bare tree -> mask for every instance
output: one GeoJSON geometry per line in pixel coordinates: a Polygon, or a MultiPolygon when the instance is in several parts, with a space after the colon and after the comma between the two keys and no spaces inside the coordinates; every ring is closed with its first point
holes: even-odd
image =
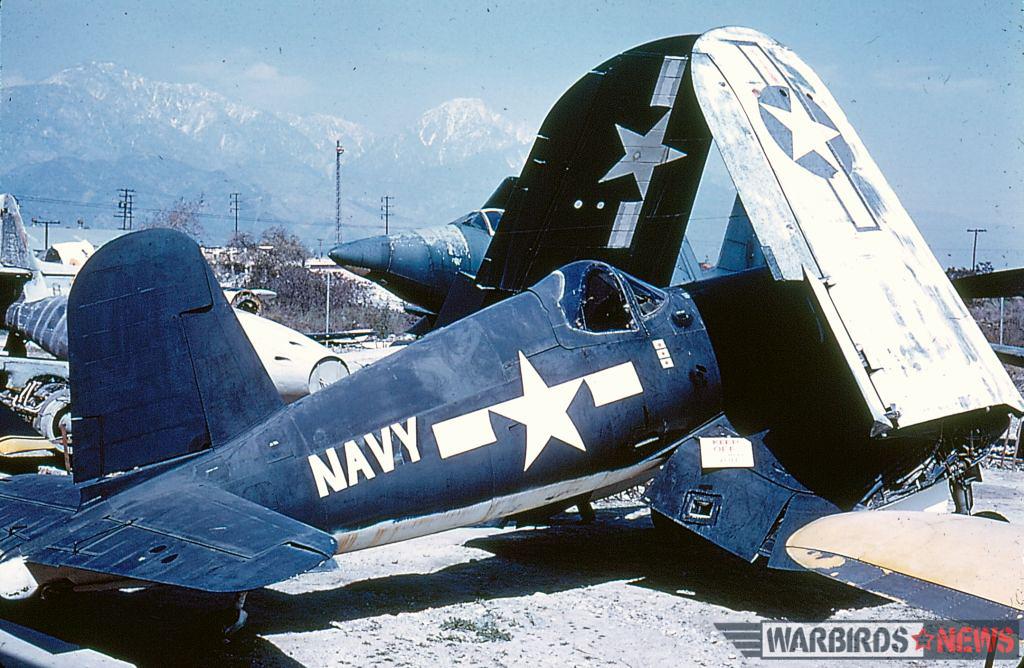
{"type": "Polygon", "coordinates": [[[196,199],[192,200],[182,197],[172,206],[154,214],[142,228],[164,228],[173,229],[188,235],[198,241],[204,232],[199,219],[199,214],[204,204],[203,195],[196,199]]]}
{"type": "MultiPolygon", "coordinates": [[[[262,288],[274,291],[278,296],[264,305],[261,315],[302,332],[318,332],[323,330],[327,292],[327,276],[311,271],[304,264],[311,254],[298,237],[282,226],[267,228],[256,241],[250,234],[240,233],[227,242],[231,252],[220,254],[214,270],[238,287],[253,289],[262,288]]],[[[365,284],[350,277],[338,275],[331,278],[331,320],[333,329],[372,328],[382,336],[405,331],[414,321],[411,317],[382,303],[365,284]]]]}
{"type": "Polygon", "coordinates": [[[232,248],[250,249],[254,248],[256,244],[251,234],[243,231],[232,235],[226,245],[232,248]]]}

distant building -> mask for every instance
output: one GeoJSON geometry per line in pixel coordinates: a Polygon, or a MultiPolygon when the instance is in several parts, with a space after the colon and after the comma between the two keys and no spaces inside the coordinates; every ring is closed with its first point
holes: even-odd
{"type": "Polygon", "coordinates": [[[328,257],[315,257],[307,259],[304,264],[307,269],[316,273],[329,273],[333,275],[341,275],[347,278],[356,278],[356,275],[340,266],[328,257]]]}
{"type": "Polygon", "coordinates": [[[57,245],[70,243],[75,244],[86,241],[95,249],[114,239],[127,233],[125,230],[105,228],[67,227],[51,226],[47,235],[42,226],[27,224],[26,231],[29,237],[30,250],[39,257],[44,257],[49,249],[45,244],[48,236],[49,247],[51,248],[57,245]]]}
{"type": "Polygon", "coordinates": [[[127,232],[118,229],[51,226],[47,234],[42,226],[28,225],[26,229],[30,250],[39,261],[39,269],[45,278],[48,287],[54,295],[67,294],[78,270],[97,248],[127,232]],[[45,246],[48,239],[49,247],[45,246]]]}

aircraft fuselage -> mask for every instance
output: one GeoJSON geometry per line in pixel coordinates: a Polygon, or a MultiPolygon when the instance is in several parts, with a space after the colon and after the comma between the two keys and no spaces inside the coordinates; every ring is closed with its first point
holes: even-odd
{"type": "Polygon", "coordinates": [[[400,298],[427,310],[439,312],[453,282],[460,272],[475,274],[493,236],[493,227],[500,221],[501,209],[486,209],[470,213],[446,225],[371,237],[347,242],[330,250],[330,257],[340,265],[364,268],[369,271],[367,277],[383,286],[400,298]]]}
{"type": "Polygon", "coordinates": [[[700,316],[686,292],[645,290],[662,297],[662,303],[642,317],[633,292],[619,273],[595,263],[576,263],[527,291],[429,336],[415,345],[284,409],[233,442],[198,456],[194,463],[163,475],[198,477],[238,495],[336,535],[340,551],[363,548],[537,508],[635,478],[659,464],[677,439],[722,410],[718,368],[700,316]],[[592,271],[616,284],[585,285],[592,271]]]}

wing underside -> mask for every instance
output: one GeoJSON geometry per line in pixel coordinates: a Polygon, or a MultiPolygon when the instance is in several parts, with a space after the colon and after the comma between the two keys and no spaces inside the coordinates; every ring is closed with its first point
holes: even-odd
{"type": "Polygon", "coordinates": [[[879,431],[905,427],[971,411],[1005,405],[1019,412],[1024,404],[914,224],[824,84],[793,52],[754,30],[725,27],[705,34],[696,42],[691,61],[695,92],[761,245],[767,264],[778,281],[805,281],[843,347],[879,431]]]}

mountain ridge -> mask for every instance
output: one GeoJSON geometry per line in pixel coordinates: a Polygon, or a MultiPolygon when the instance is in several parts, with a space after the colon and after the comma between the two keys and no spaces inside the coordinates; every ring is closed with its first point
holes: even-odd
{"type": "Polygon", "coordinates": [[[39,82],[5,87],[0,134],[0,189],[20,194],[89,204],[76,213],[74,204],[25,201],[30,216],[59,217],[67,224],[79,217],[96,226],[114,226],[118,187],[134,188],[138,211],[168,207],[179,199],[203,197],[216,217],[203,224],[212,243],[225,240],[232,230],[227,201],[230,192],[242,192],[242,219],[253,221],[250,232],[258,233],[260,217],[288,221],[306,242],[333,237],[334,199],[334,142],[342,141],[342,211],[346,236],[357,236],[376,228],[379,197],[388,193],[396,198],[395,227],[442,223],[480,204],[503,177],[520,171],[533,139],[532,132],[497,113],[478,98],[453,98],[423,112],[416,122],[396,133],[384,134],[331,113],[291,114],[248,106],[203,85],[153,80],[110,62],[84,64],[62,70],[39,82]],[[105,202],[110,212],[98,213],[105,202]]]}

